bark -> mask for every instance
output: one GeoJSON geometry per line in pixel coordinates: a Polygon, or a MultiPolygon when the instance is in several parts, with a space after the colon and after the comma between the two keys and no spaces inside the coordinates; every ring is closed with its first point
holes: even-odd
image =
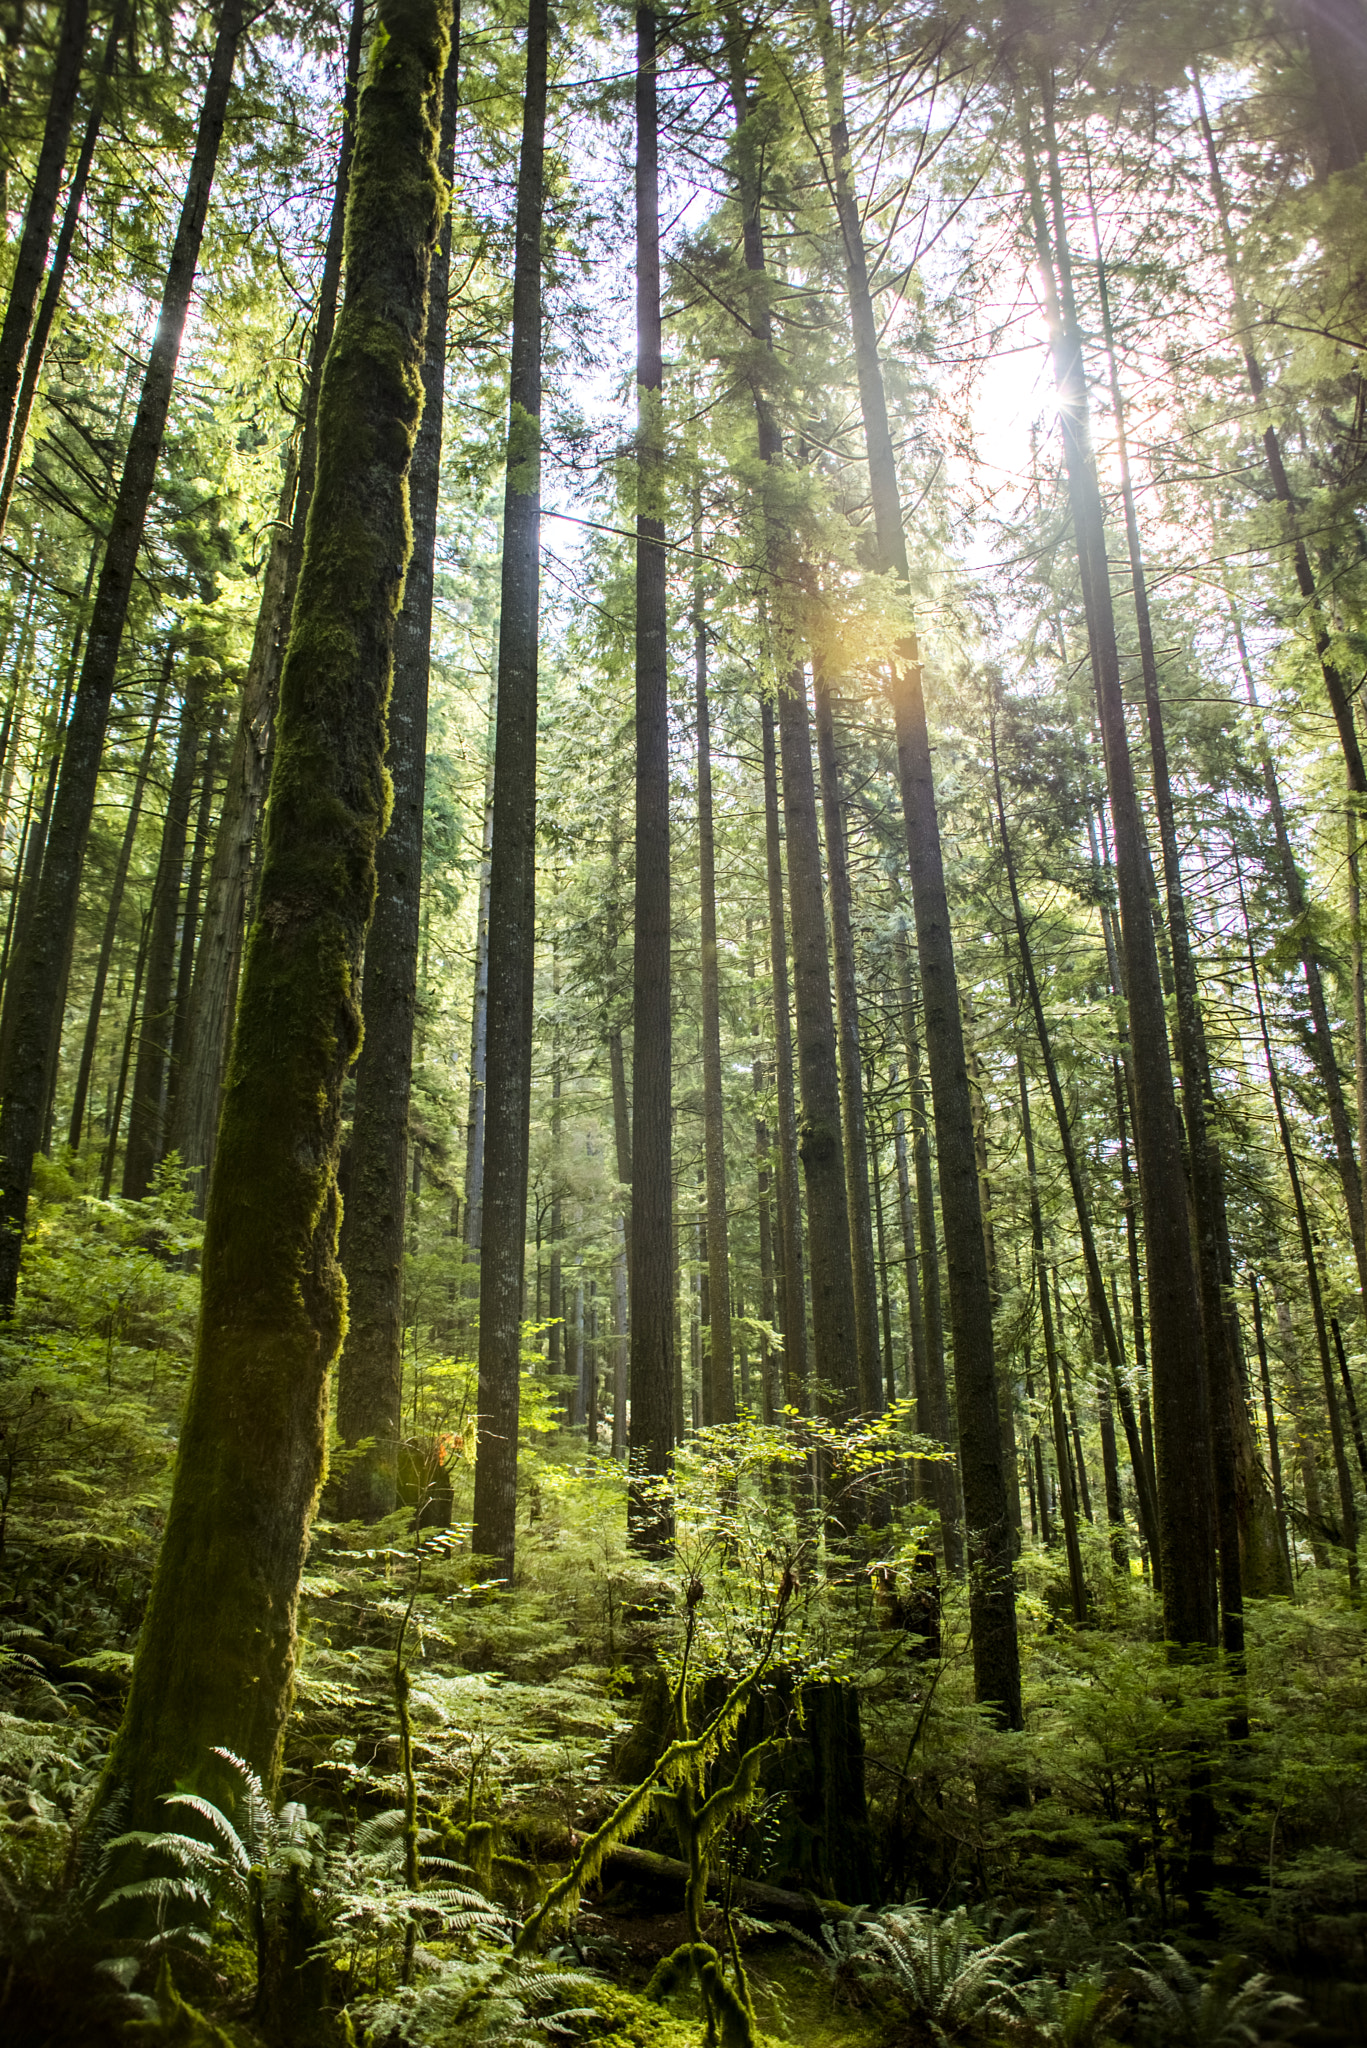
{"type": "Polygon", "coordinates": [[[152,921],[152,907],[150,904],[142,918],[131,993],[118,1072],[108,1115],[108,1129],[101,1169],[100,1199],[108,1200],[111,1194],[123,1109],[140,1011],[141,993],[152,921]]]}
{"type": "MultiPolygon", "coordinates": [[[[929,1412],[919,1426],[949,1449],[956,1445],[947,1381],[939,1254],[930,1144],[930,1126],[922,1071],[921,1048],[905,930],[899,924],[895,936],[903,1040],[908,1062],[912,1124],[912,1153],[920,1243],[920,1262],[929,1398],[929,1412]]],[[[932,1467],[932,1482],[939,1509],[947,1569],[958,1574],[963,1568],[963,1517],[958,1474],[955,1464],[943,1460],[932,1467]]]]}
{"type": "Polygon", "coordinates": [[[778,1225],[775,1253],[779,1274],[783,1340],[782,1369],[784,1404],[804,1414],[808,1405],[809,1358],[798,1176],[798,1131],[791,1032],[787,941],[773,706],[766,697],[760,705],[766,829],[766,861],[774,1031],[774,1070],[778,1134],[778,1225]]]}
{"type": "Polygon", "coordinates": [[[1065,247],[1052,246],[1028,122],[1022,103],[1021,138],[1060,401],[1059,414],[1114,828],[1124,974],[1135,1088],[1135,1123],[1148,1275],[1165,1634],[1176,1645],[1213,1644],[1218,1638],[1210,1407],[1177,1112],[1149,890],[1145,839],[1125,722],[1102,504],[1090,439],[1081,343],[1065,247]]]}
{"type": "Polygon", "coordinates": [[[1292,1570],[1286,1500],[1279,1439],[1258,1277],[1253,1273],[1250,1283],[1255,1342],[1259,1365],[1271,1481],[1279,1535],[1288,1582],[1292,1581],[1292,1570]]]}
{"type": "Polygon", "coordinates": [[[1280,1353],[1284,1370],[1293,1392],[1294,1453],[1301,1479],[1313,1559],[1317,1569],[1327,1569],[1329,1553],[1325,1540],[1327,1528],[1321,1501],[1314,1432],[1308,1427],[1305,1396],[1300,1374],[1299,1349],[1285,1289],[1274,1271],[1273,1284],[1280,1353]]]}
{"type": "MultiPolygon", "coordinates": [[[[1015,1540],[1003,1461],[991,1303],[958,992],[918,647],[909,634],[892,666],[892,694],[899,776],[918,944],[947,1261],[962,1480],[968,1536],[975,1686],[979,1701],[992,1703],[1008,1726],[1021,1726],[1020,1673],[1012,1567],[1015,1540]]],[[[909,594],[909,566],[862,225],[852,179],[843,85],[828,0],[818,0],[834,189],[842,242],[880,566],[909,594]]]]}
{"type": "Polygon", "coordinates": [[[660,1547],[673,1537],[673,1517],[658,1487],[669,1471],[674,1441],[674,1381],[671,1230],[672,1177],[671,920],[669,813],[669,735],[661,319],[658,198],[657,21],[649,7],[636,12],[636,54],[637,454],[635,664],[635,922],[633,968],[633,1080],[631,1329],[629,1383],[633,1475],[640,1481],[630,1496],[629,1519],[634,1542],[647,1549],[660,1547]]]}
{"type": "Polygon", "coordinates": [[[358,976],[385,807],[385,721],[393,638],[408,550],[407,469],[420,414],[429,263],[441,216],[436,122],[447,51],[446,17],[431,0],[381,0],[380,29],[361,101],[347,231],[347,291],[320,390],[318,478],[283,675],[257,917],[246,954],[207,1216],[200,1325],[165,1534],[133,1670],[128,1704],[104,1780],[104,1797],[124,1790],[128,1825],[153,1825],[168,1786],[190,1783],[223,1794],[207,1750],[222,1743],[275,1786],[294,1678],[298,1586],[326,1458],[329,1375],[343,1331],[345,1288],[336,1257],[342,1083],[359,1044],[358,976]]]}
{"type": "Polygon", "coordinates": [[[1108,1300],[1083,1176],[1045,1014],[1021,899],[1013,846],[1005,812],[994,712],[989,721],[997,818],[1020,961],[1045,1073],[1083,1250],[1090,1305],[1120,1404],[1135,1481],[1141,1531],[1152,1553],[1158,1550],[1159,1521],[1152,1479],[1142,1450],[1128,1388],[1117,1326],[1108,1300]]]}
{"type": "Polygon", "coordinates": [[[486,757],[482,851],[477,917],[475,972],[472,1003],[465,1179],[466,1199],[465,1244],[467,1251],[479,1253],[482,1243],[483,1189],[487,1086],[489,964],[489,912],[493,826],[494,733],[497,701],[497,655],[491,670],[488,747],[486,757]]]}
{"type": "Polygon", "coordinates": [[[335,325],[359,78],[365,0],[355,0],[346,57],[341,139],[304,396],[301,446],[291,451],[263,577],[262,596],[240,706],[206,895],[204,926],[192,985],[183,1064],[169,1140],[179,1154],[199,1211],[203,1212],[212,1165],[227,1048],[234,1016],[271,755],[281,664],[291,619],[316,464],[318,386],[335,325]]]}
{"type": "MultiPolygon", "coordinates": [[[[778,720],[794,973],[797,1055],[802,1114],[798,1143],[807,1203],[814,1365],[824,1398],[837,1416],[849,1416],[863,1407],[836,1041],[805,677],[799,668],[782,680],[778,694],[778,720]]],[[[876,1322],[872,1342],[876,1360],[876,1322]]]]}
{"type": "Polygon", "coordinates": [[[1353,975],[1358,1141],[1356,1149],[1344,1093],[1304,884],[1291,842],[1272,752],[1261,713],[1241,620],[1227,595],[1226,604],[1235,636],[1247,699],[1255,717],[1259,752],[1282,887],[1296,933],[1311,1018],[1310,1048],[1325,1097],[1356,1266],[1361,1301],[1367,1306],[1367,1233],[1361,1172],[1364,1113],[1367,1109],[1367,1011],[1362,1003],[1361,936],[1358,900],[1356,821],[1351,809],[1348,816],[1348,886],[1353,975]]]}
{"type": "Polygon", "coordinates": [[[871,1179],[874,1202],[874,1220],[885,1381],[881,1390],[889,1406],[897,1399],[892,1331],[892,1316],[887,1266],[887,1254],[882,1194],[881,1147],[875,1129],[871,1165],[871,1179]]]}
{"type": "Polygon", "coordinates": [[[1341,746],[1350,790],[1359,795],[1367,795],[1367,775],[1354,722],[1352,693],[1357,687],[1339,675],[1296,500],[1286,469],[1280,439],[1268,399],[1265,375],[1253,345],[1253,322],[1243,294],[1236,247],[1230,223],[1227,195],[1199,75],[1194,66],[1191,73],[1210,178],[1213,201],[1219,222],[1223,255],[1233,298],[1236,338],[1243,356],[1247,381],[1263,431],[1263,447],[1273,494],[1282,508],[1283,530],[1341,746]]]}
{"type": "Polygon", "coordinates": [[[225,118],[243,15],[243,0],[222,0],[196,144],[163,291],[159,318],[108,534],[82,671],[66,742],[43,869],[35,943],[26,959],[18,999],[13,1053],[0,1110],[0,1315],[13,1309],[34,1157],[41,1141],[49,1050],[59,1020],[63,972],[77,911],[84,852],[98,786],[103,744],[136,566],[155,478],[225,118]]]}
{"type": "MultiPolygon", "coordinates": [[[[695,585],[694,630],[700,880],[703,1109],[710,1302],[708,1371],[712,1423],[727,1424],[736,1421],[735,1368],[730,1295],[730,1261],[725,1150],[725,1126],[720,1028],[720,1000],[709,707],[707,689],[707,632],[699,580],[695,585]]],[[[700,517],[695,493],[694,549],[700,545],[700,517]]]]}
{"type": "Polygon", "coordinates": [[[175,952],[186,844],[200,742],[200,695],[188,686],[183,698],[154,888],[142,1013],[121,1190],[124,1199],[138,1200],[147,1195],[162,1151],[164,1090],[173,1022],[175,952]]]}
{"type": "Polygon", "coordinates": [[[839,760],[829,682],[819,661],[813,661],[814,701],[833,949],[841,1111],[854,1295],[859,1405],[864,1413],[878,1413],[883,1406],[878,1337],[878,1295],[870,1198],[870,1160],[863,1085],[850,875],[839,760]]]}
{"type": "Polygon", "coordinates": [[[475,1475],[473,1547],[511,1579],[514,1562],[520,1355],[525,1244],[534,969],[542,355],[542,250],[549,15],[547,0],[530,0],[521,150],[517,185],[509,414],[500,613],[488,952],[488,1067],[481,1214],[479,1373],[479,1443],[475,1475]]]}
{"type": "Polygon", "coordinates": [[[47,262],[51,235],[77,103],[88,22],[88,0],[65,0],[54,57],[44,129],[35,165],[27,210],[17,249],[4,321],[0,325],[0,462],[7,456],[10,446],[21,374],[47,262]]]}
{"type": "MultiPolygon", "coordinates": [[[[201,902],[217,786],[221,739],[220,717],[216,710],[211,716],[187,881],[177,968],[167,1086],[166,1125],[168,1132],[174,1127],[176,1106],[182,1081],[191,995],[197,960],[201,902]]],[[[166,1150],[175,1149],[168,1141],[166,1150]]]]}
{"type": "Polygon", "coordinates": [[[1016,1065],[1030,1199],[1032,1243],[1046,1364],[1048,1391],[1058,1482],[1059,1509],[1064,1531],[1073,1618],[1078,1628],[1087,1625],[1089,1605],[1081,1554],[1076,1503],[1061,1388],[1055,1328],[1050,1301],[1050,1287],[1036,1167],[1028,1087],[1023,1059],[1017,1052],[1016,1065]]]}
{"type": "Polygon", "coordinates": [[[1311,1304],[1312,1319],[1320,1361],[1340,1507],[1339,1541],[1345,1551],[1350,1587],[1356,1595],[1360,1576],[1357,1552],[1359,1529],[1356,1505],[1335,1384],[1327,1320],[1311,1228],[1267,1022],[1261,983],[1240,875],[1239,886],[1252,988],[1278,1132],[1293,1200],[1311,1304]]]}
{"type": "MultiPolygon", "coordinates": [[[[337,1426],[343,1443],[353,1449],[367,1438],[372,1448],[351,1460],[338,1490],[337,1512],[346,1520],[374,1521],[396,1507],[402,1423],[403,1261],[409,1175],[409,1113],[417,1013],[428,692],[445,383],[450,234],[448,213],[431,260],[424,353],[422,416],[413,450],[408,483],[412,549],[394,633],[386,766],[391,788],[389,820],[378,849],[376,905],[365,944],[362,1051],[356,1065],[347,1195],[340,1254],[347,1285],[347,1331],[338,1371],[337,1426]]],[[[439,170],[447,184],[453,178],[460,26],[457,1],[443,86],[439,170]]]]}
{"type": "MultiPolygon", "coordinates": [[[[1222,1616],[1226,1651],[1242,1655],[1244,1585],[1256,1594],[1290,1590],[1283,1576],[1272,1509],[1252,1438],[1233,1292],[1223,1161],[1211,1124],[1215,1109],[1206,1036],[1185,897],[1143,552],[1130,469],[1124,402],[1118,373],[1105,268],[1093,209],[1100,303],[1110,382],[1123,507],[1150,746],[1154,802],[1159,828],[1176,999],[1177,1032],[1212,1424],[1211,1433],[1222,1616]]],[[[1064,226],[1061,208],[1056,210],[1056,235],[1062,247],[1064,226]]]]}
{"type": "Polygon", "coordinates": [[[6,528],[33,407],[51,333],[60,301],[70,254],[80,216],[120,42],[127,31],[127,12],[122,0],[116,2],[100,67],[94,83],[80,150],[68,184],[62,222],[42,296],[27,344],[22,375],[15,400],[0,488],[0,539],[6,528]]]}

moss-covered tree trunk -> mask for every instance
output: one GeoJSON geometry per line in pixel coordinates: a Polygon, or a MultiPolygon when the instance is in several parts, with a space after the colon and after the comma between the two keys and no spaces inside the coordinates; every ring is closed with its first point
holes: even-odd
{"type": "MultiPolygon", "coordinates": [[[[338,1513],[370,1521],[392,1510],[396,1504],[402,1396],[402,1316],[404,1235],[408,1188],[409,1114],[417,1008],[428,693],[446,358],[450,225],[448,217],[431,264],[422,419],[414,447],[409,486],[413,549],[395,633],[386,761],[392,788],[392,812],[377,856],[377,901],[365,949],[363,1005],[365,1031],[357,1067],[341,1252],[348,1290],[348,1329],[339,1367],[337,1409],[339,1433],[349,1447],[369,1438],[373,1448],[352,1462],[339,1489],[338,1513]]],[[[443,92],[440,169],[449,182],[454,165],[459,25],[457,0],[443,92]]]]}
{"type": "Polygon", "coordinates": [[[347,232],[347,294],[321,384],[318,475],[283,675],[256,921],[247,948],[208,1207],[198,1340],[164,1541],[106,1785],[127,1787],[129,1820],[152,1823],[158,1797],[179,1780],[213,1784],[208,1748],[225,1744],[273,1784],[279,1766],[293,1681],[298,1584],[325,1462],[329,1375],[344,1330],[345,1290],[336,1255],[341,1086],[360,1039],[357,969],[375,894],[375,855],[389,799],[383,761],[393,632],[409,547],[406,474],[419,417],[429,266],[441,209],[436,126],[449,16],[438,0],[381,0],[376,44],[362,97],[347,232]]]}
{"type": "Polygon", "coordinates": [[[355,0],[346,52],[342,120],[331,215],[321,271],[303,402],[303,432],[288,464],[266,566],[252,650],[244,682],[206,894],[204,933],[191,989],[184,1054],[169,1142],[179,1153],[201,1213],[207,1196],[228,1042],[234,1014],[269,761],[281,666],[302,555],[303,536],[316,473],[318,388],[335,324],[365,16],[365,0],[355,0]]]}
{"type": "Polygon", "coordinates": [[[525,1251],[534,976],[542,350],[542,243],[549,10],[547,0],[529,0],[523,125],[516,211],[509,424],[505,487],[487,959],[487,1077],[481,1212],[478,1445],[474,1493],[474,1548],[497,1560],[510,1579],[514,1560],[521,1333],[525,1251]]]}

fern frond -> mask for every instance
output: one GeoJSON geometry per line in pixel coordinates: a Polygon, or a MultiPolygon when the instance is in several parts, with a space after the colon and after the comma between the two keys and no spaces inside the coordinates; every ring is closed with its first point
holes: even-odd
{"type": "MultiPolygon", "coordinates": [[[[193,1813],[201,1819],[221,1844],[228,1858],[245,1875],[249,1872],[253,1860],[243,1840],[229,1818],[213,1803],[195,1794],[178,1793],[165,1796],[162,1805],[193,1813]]],[[[168,1834],[159,1838],[163,1843],[182,1843],[191,1838],[181,1834],[168,1834]]]]}

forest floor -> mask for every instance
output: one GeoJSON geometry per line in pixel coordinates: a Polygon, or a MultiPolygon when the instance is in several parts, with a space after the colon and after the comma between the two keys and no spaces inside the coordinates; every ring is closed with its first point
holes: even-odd
{"type": "MultiPolygon", "coordinates": [[[[176,1844],[182,1808],[150,1851],[161,1927],[128,1932],[102,1903],[100,1846],[81,1827],[120,1709],[164,1510],[195,1309],[193,1276],[164,1247],[195,1244],[192,1222],[173,1186],[139,1207],[92,1205],[54,1181],[21,1315],[0,1342],[0,2035],[8,2043],[200,2043],[202,2048],[460,2048],[482,2042],[600,2042],[616,2048],[701,2048],[706,2029],[695,1981],[644,1989],[687,1931],[681,1886],[619,1858],[526,1959],[509,1954],[517,1928],[660,1753],[662,1707],[686,1637],[700,1716],[757,1662],[782,1565],[802,1552],[777,1658],[732,1736],[714,1748],[705,1789],[723,1786],[756,1738],[777,1737],[755,1786],[708,1850],[714,1884],[701,1926],[753,2013],[713,2005],[717,2038],[858,2048],[951,2042],[1069,2048],[1294,2040],[1344,2048],[1367,2041],[1367,1627],[1336,1571],[1300,1557],[1296,1599],[1250,1601],[1246,1674],[1173,1663],[1158,1637],[1156,1601],[1136,1559],[1120,1571],[1102,1531],[1085,1530],[1090,1625],[1071,1626],[1062,1558],[1026,1538],[1017,1573],[1026,1731],[1006,1734],[973,1703],[966,1594],[944,1583],[937,1645],[918,1634],[867,1564],[910,1584],[926,1521],[913,1498],[865,1540],[861,1568],[826,1571],[797,1520],[773,1436],[751,1425],[696,1441],[680,1459],[678,1556],[656,1567],[627,1547],[622,1469],[557,1423],[556,1388],[535,1372],[525,1380],[517,1581],[512,1594],[494,1588],[469,1550],[470,1468],[461,1460],[438,1475],[442,1527],[415,1529],[412,1505],[373,1530],[319,1523],[302,1594],[300,1671],[279,1813],[242,1801],[210,1867],[176,1844]],[[403,1753],[394,1661],[404,1642],[421,1856],[417,1891],[405,1876],[403,1753]],[[1193,1778],[1209,1781],[1217,1824],[1215,1855],[1194,1909],[1189,1829],[1193,1778]],[[782,1888],[802,1911],[772,1911],[746,1883],[782,1888]],[[1235,1699],[1247,1706],[1249,1735],[1230,1736],[1235,1699]]],[[[451,1407],[470,1369],[452,1358],[423,1362],[423,1398],[451,1407]]],[[[630,1846],[679,1861],[688,1836],[660,1809],[630,1846]]]]}

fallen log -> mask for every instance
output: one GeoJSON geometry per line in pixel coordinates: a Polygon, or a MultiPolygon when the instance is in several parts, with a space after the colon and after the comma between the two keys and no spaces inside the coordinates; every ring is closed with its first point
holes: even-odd
{"type": "MultiPolygon", "coordinates": [[[[741,1907],[760,1918],[775,1917],[809,1925],[828,1920],[852,1920],[862,1909],[819,1897],[810,1892],[798,1892],[739,1877],[734,1882],[733,1897],[741,1907]]],[[[679,1859],[629,1845],[617,1845],[604,1858],[604,1871],[612,1871],[680,1889],[686,1886],[690,1874],[688,1865],[679,1859]]],[[[724,1872],[715,1872],[708,1888],[715,1892],[724,1883],[724,1872]]]]}

